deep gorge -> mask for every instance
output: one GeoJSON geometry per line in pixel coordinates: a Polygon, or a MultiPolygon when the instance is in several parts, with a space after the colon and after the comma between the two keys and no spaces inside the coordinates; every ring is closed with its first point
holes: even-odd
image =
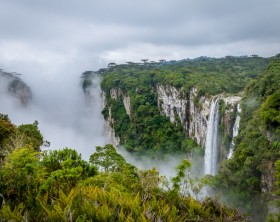
{"type": "MultiPolygon", "coordinates": [[[[101,130],[104,143],[111,143],[115,146],[125,149],[127,153],[137,159],[149,157],[152,161],[158,159],[163,160],[169,156],[179,156],[190,159],[194,168],[199,167],[200,176],[207,174],[214,188],[230,195],[234,194],[236,199],[249,207],[248,211],[251,211],[256,197],[264,195],[269,197],[277,188],[275,184],[277,177],[275,165],[279,157],[279,121],[274,117],[278,112],[279,56],[270,58],[252,57],[231,57],[216,59],[203,57],[192,60],[185,60],[174,62],[116,64],[97,71],[85,71],[81,77],[81,88],[84,94],[84,107],[80,105],[81,115],[84,115],[83,121],[88,121],[85,117],[102,112],[104,120],[99,122],[98,136],[101,130]],[[195,154],[204,158],[203,162],[196,163],[195,154]]],[[[0,90],[5,89],[25,107],[32,103],[32,89],[14,75],[6,73],[0,77],[10,80],[0,90]]],[[[99,150],[107,150],[114,154],[112,147],[106,146],[99,150]]],[[[85,156],[89,158],[94,149],[85,151],[85,156]]],[[[91,120],[92,126],[83,130],[88,130],[95,125],[91,120]]],[[[88,132],[95,134],[96,130],[88,132]]],[[[125,169],[119,166],[121,172],[125,169]]],[[[86,126],[81,123],[81,127],[86,126]]],[[[2,159],[6,158],[5,154],[2,159]]]]}

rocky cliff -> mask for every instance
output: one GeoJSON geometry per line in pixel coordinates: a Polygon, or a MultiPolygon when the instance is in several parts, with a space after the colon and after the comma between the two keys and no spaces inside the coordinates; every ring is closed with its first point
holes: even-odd
{"type": "MultiPolygon", "coordinates": [[[[210,111],[211,102],[212,98],[203,96],[198,98],[197,90],[194,86],[189,92],[185,93],[183,89],[179,89],[175,87],[168,85],[167,86],[159,85],[157,86],[158,100],[158,105],[160,109],[162,114],[168,116],[171,122],[180,122],[185,128],[188,133],[189,137],[196,141],[199,145],[204,146],[205,144],[207,128],[207,124],[210,111]]],[[[242,97],[236,96],[230,96],[218,95],[214,97],[220,97],[222,102],[224,103],[224,109],[222,113],[221,120],[223,124],[223,134],[227,134],[230,139],[232,135],[232,131],[234,114],[236,111],[236,107],[241,98],[242,97]]]]}
{"type": "MultiPolygon", "coordinates": [[[[116,134],[114,130],[114,125],[115,121],[112,117],[112,111],[111,107],[108,107],[108,115],[106,119],[105,117],[105,127],[107,135],[107,141],[115,146],[121,145],[120,144],[120,137],[116,136],[116,134]]],[[[118,90],[112,90],[112,94],[111,92],[110,95],[113,99],[117,99],[117,98],[122,95],[118,93],[118,90]]],[[[103,90],[102,92],[103,108],[105,108],[107,103],[106,98],[106,94],[103,90]]]]}
{"type": "MultiPolygon", "coordinates": [[[[158,108],[159,108],[161,115],[164,115],[168,117],[173,124],[181,124],[185,129],[189,137],[195,141],[201,146],[205,146],[206,139],[208,118],[209,118],[211,102],[213,98],[219,97],[221,106],[221,125],[220,127],[222,138],[226,138],[222,143],[223,150],[222,157],[226,156],[229,151],[229,147],[232,137],[234,120],[238,102],[240,101],[241,97],[237,96],[232,96],[218,95],[214,97],[198,97],[197,90],[194,86],[189,92],[185,92],[182,88],[177,88],[170,85],[157,85],[156,88],[158,108]]],[[[122,101],[124,107],[127,114],[131,120],[133,111],[131,105],[131,100],[130,96],[119,88],[113,88],[109,90],[110,98],[116,101],[118,100],[122,101]]],[[[114,129],[115,120],[113,119],[111,107],[108,107],[107,114],[106,125],[107,131],[114,145],[120,145],[120,138],[115,134],[114,129]]],[[[106,106],[106,95],[103,91],[104,107],[106,106]]]]}
{"type": "Polygon", "coordinates": [[[123,93],[121,89],[117,88],[114,88],[110,90],[110,95],[112,99],[116,100],[120,98],[122,99],[127,115],[131,118],[131,109],[130,96],[126,94],[123,93]]]}
{"type": "MultiPolygon", "coordinates": [[[[112,110],[110,106],[107,106],[106,95],[106,94],[103,90],[102,94],[103,106],[103,108],[107,107],[108,110],[107,110],[106,125],[106,130],[108,134],[108,141],[111,142],[112,142],[112,144],[116,146],[120,145],[120,141],[121,141],[119,136],[117,136],[114,130],[115,121],[113,117],[112,116],[112,110]]],[[[121,99],[125,108],[125,110],[130,119],[131,119],[131,107],[130,96],[126,94],[124,94],[122,90],[118,88],[114,88],[110,90],[110,97],[114,100],[116,100],[121,99]]]]}

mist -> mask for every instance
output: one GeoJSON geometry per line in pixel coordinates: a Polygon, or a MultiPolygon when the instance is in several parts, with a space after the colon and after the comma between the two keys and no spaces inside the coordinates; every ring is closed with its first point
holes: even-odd
{"type": "MultiPolygon", "coordinates": [[[[80,153],[84,159],[88,159],[90,155],[94,152],[96,146],[103,146],[106,142],[106,138],[104,130],[104,120],[101,115],[102,105],[100,97],[100,89],[99,83],[95,84],[90,91],[92,96],[90,100],[86,102],[80,83],[80,77],[85,68],[77,66],[71,66],[71,61],[66,64],[58,62],[53,64],[50,69],[44,69],[44,66],[38,66],[34,65],[34,69],[27,69],[23,64],[15,66],[17,73],[21,68],[25,72],[21,77],[31,89],[33,96],[31,103],[24,108],[17,99],[8,94],[7,89],[7,81],[1,77],[0,82],[0,113],[8,114],[12,122],[17,125],[29,123],[33,123],[36,119],[39,123],[39,128],[45,140],[49,141],[51,145],[48,149],[62,149],[65,147],[76,149],[80,153]]],[[[15,71],[10,69],[5,71],[10,72],[15,71]]]]}
{"type": "Polygon", "coordinates": [[[159,171],[160,175],[165,176],[167,180],[177,175],[176,174],[176,167],[181,163],[183,159],[188,159],[191,163],[190,177],[194,179],[195,178],[200,178],[204,176],[204,157],[201,153],[194,152],[191,154],[187,154],[183,155],[182,154],[177,154],[159,155],[159,157],[152,157],[145,155],[140,157],[132,154],[125,150],[125,148],[121,146],[117,151],[125,158],[128,163],[132,164],[141,170],[146,170],[150,169],[155,168],[159,171]]]}
{"type": "MultiPolygon", "coordinates": [[[[31,89],[33,96],[32,102],[25,107],[21,105],[19,101],[8,93],[6,89],[8,84],[3,78],[0,78],[0,113],[8,114],[12,122],[17,125],[33,123],[36,119],[39,123],[39,129],[45,140],[50,141],[50,148],[42,147],[43,150],[49,149],[53,150],[67,147],[72,148],[82,155],[83,159],[88,160],[90,156],[95,150],[95,146],[103,146],[108,143],[112,143],[105,130],[105,121],[101,113],[103,106],[101,95],[100,80],[97,76],[93,79],[93,83],[89,91],[89,96],[85,97],[82,89],[80,75],[86,70],[93,70],[88,65],[84,64],[84,67],[77,67],[68,62],[65,67],[58,62],[52,65],[50,69],[38,66],[38,68],[27,70],[25,66],[16,66],[16,72],[20,72],[21,67],[25,72],[21,77],[31,89]]],[[[164,158],[137,157],[126,151],[124,147],[119,147],[117,150],[127,161],[140,169],[145,170],[155,167],[160,173],[168,178],[176,176],[176,166],[185,158],[189,159],[192,163],[192,174],[199,177],[203,171],[203,157],[193,156],[194,157],[178,155],[169,156],[164,158]]],[[[8,72],[12,72],[15,70],[4,70],[8,72]]]]}

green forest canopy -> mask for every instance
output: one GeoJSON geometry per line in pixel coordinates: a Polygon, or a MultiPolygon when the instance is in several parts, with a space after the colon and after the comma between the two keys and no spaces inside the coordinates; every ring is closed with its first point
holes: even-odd
{"type": "MultiPolygon", "coordinates": [[[[157,102],[157,85],[171,85],[182,89],[186,98],[191,87],[196,87],[198,91],[198,97],[202,95],[208,96],[223,93],[229,93],[231,94],[240,93],[248,82],[259,75],[263,69],[267,66],[271,58],[264,58],[256,56],[248,57],[237,57],[229,56],[227,57],[218,59],[205,57],[201,57],[196,59],[187,59],[179,61],[164,61],[148,63],[145,59],[144,63],[138,64],[130,62],[121,65],[109,64],[108,69],[102,69],[98,72],[102,78],[101,85],[102,89],[106,94],[106,106],[102,112],[105,118],[108,118],[110,109],[114,123],[112,126],[116,134],[120,139],[122,144],[128,151],[143,155],[155,155],[179,152],[187,152],[194,150],[202,151],[187,135],[177,116],[176,122],[180,124],[172,124],[168,117],[161,115],[157,102]],[[129,95],[131,107],[131,117],[127,115],[122,98],[114,99],[110,98],[110,89],[120,89],[124,95],[129,95]]],[[[91,85],[91,78],[95,73],[88,71],[83,73],[82,78],[82,86],[84,90],[91,85]]]]}
{"type": "Polygon", "coordinates": [[[4,154],[0,166],[0,220],[5,221],[135,221],[184,221],[188,220],[219,221],[229,220],[234,221],[245,221],[245,217],[239,214],[234,210],[220,204],[215,200],[208,198],[203,201],[196,200],[186,191],[183,196],[179,191],[181,184],[190,182],[185,172],[190,166],[190,161],[184,160],[177,168],[177,176],[173,178],[170,185],[166,184],[167,188],[162,189],[163,179],[155,169],[142,171],[127,163],[121,155],[116,152],[115,148],[111,145],[96,148],[96,152],[92,154],[89,161],[85,161],[75,150],[67,148],[61,150],[43,151],[38,150],[37,142],[39,131],[37,127],[39,123],[27,125],[31,130],[20,131],[23,135],[24,142],[22,147],[6,146],[6,138],[13,139],[16,132],[22,128],[26,129],[26,125],[18,127],[12,124],[7,115],[1,115],[1,137],[1,150],[4,154]]]}

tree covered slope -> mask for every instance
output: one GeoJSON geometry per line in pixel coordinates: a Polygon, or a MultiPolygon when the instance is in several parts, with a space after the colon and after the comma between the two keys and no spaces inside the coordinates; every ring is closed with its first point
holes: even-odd
{"type": "Polygon", "coordinates": [[[59,150],[41,152],[37,146],[38,142],[42,142],[42,137],[37,127],[37,123],[24,125],[18,127],[11,123],[7,116],[0,115],[0,141],[1,151],[5,151],[6,155],[2,156],[2,160],[0,164],[0,221],[110,221],[246,221],[246,217],[239,214],[236,210],[228,208],[209,198],[203,201],[195,200],[188,192],[180,193],[179,189],[183,183],[191,183],[185,172],[191,167],[189,161],[185,160],[177,168],[177,175],[168,185],[155,169],[142,171],[127,163],[121,155],[116,152],[115,148],[111,145],[96,148],[96,152],[92,154],[89,161],[85,161],[75,150],[67,148],[59,150]],[[23,143],[6,143],[7,138],[15,142],[21,138],[23,143]],[[162,189],[164,183],[168,188],[162,189]]]}
{"type": "MultiPolygon", "coordinates": [[[[197,89],[197,99],[202,96],[209,96],[224,93],[233,94],[238,93],[243,90],[248,81],[257,76],[267,65],[270,59],[258,57],[229,57],[219,59],[204,57],[169,62],[163,61],[157,63],[144,61],[144,63],[138,64],[129,62],[123,65],[109,64],[109,68],[98,70],[102,77],[101,87],[106,96],[106,106],[103,111],[105,119],[110,118],[114,120],[113,128],[115,133],[120,139],[121,144],[125,146],[127,150],[141,154],[156,153],[159,151],[162,153],[186,152],[196,146],[189,138],[181,124],[172,124],[167,116],[162,115],[158,105],[158,98],[157,85],[170,85],[182,90],[182,96],[188,98],[190,89],[194,87],[197,89]],[[130,117],[127,113],[126,108],[123,103],[121,96],[117,98],[112,98],[111,94],[114,89],[120,94],[128,96],[130,105],[130,117]]],[[[83,85],[84,91],[90,84],[90,73],[84,73],[83,78],[83,85]]]]}
{"type": "Polygon", "coordinates": [[[232,187],[245,197],[261,192],[271,192],[275,190],[275,163],[280,157],[280,70],[280,56],[277,55],[262,74],[248,84],[245,89],[245,93],[241,104],[242,110],[240,132],[236,140],[236,149],[231,159],[225,162],[221,169],[218,177],[219,181],[219,186],[227,189],[232,187]]]}

